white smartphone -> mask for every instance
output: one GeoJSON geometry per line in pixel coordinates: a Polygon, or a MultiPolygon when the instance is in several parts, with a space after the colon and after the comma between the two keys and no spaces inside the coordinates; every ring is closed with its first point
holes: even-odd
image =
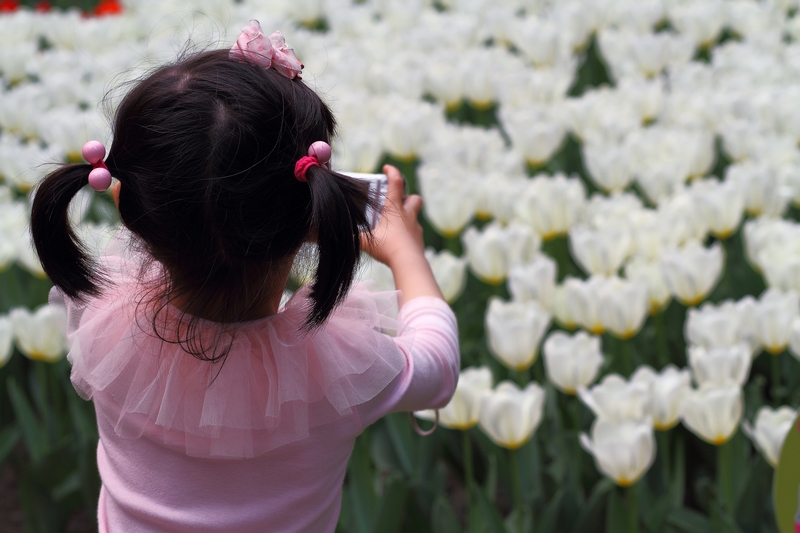
{"type": "Polygon", "coordinates": [[[369,184],[369,193],[375,207],[368,206],[366,214],[367,219],[370,223],[371,229],[377,227],[388,189],[388,179],[385,174],[374,174],[350,172],[338,172],[349,177],[365,181],[369,184]]]}

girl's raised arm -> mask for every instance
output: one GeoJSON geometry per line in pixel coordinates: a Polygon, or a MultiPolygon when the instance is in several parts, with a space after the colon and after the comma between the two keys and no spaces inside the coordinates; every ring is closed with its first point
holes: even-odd
{"type": "Polygon", "coordinates": [[[417,218],[422,205],[422,198],[417,195],[411,195],[403,199],[404,181],[398,169],[390,165],[386,165],[382,168],[388,179],[388,190],[378,227],[373,230],[373,239],[364,239],[363,246],[364,250],[377,260],[389,266],[392,271],[397,289],[401,291],[402,297],[401,304],[421,296],[428,296],[444,299],[435,279],[429,264],[424,254],[423,232],[417,218]]]}

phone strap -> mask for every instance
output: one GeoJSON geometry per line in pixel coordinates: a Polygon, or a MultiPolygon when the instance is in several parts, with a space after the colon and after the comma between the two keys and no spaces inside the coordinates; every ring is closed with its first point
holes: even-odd
{"type": "Polygon", "coordinates": [[[435,410],[434,425],[430,429],[424,430],[419,427],[417,419],[412,412],[408,413],[411,419],[412,425],[416,433],[422,436],[429,436],[437,429],[439,421],[439,410],[437,409],[435,410]]]}

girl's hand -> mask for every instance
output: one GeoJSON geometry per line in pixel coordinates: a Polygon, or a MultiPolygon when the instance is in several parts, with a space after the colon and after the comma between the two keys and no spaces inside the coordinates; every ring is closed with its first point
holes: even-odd
{"type": "Polygon", "coordinates": [[[388,164],[382,168],[388,179],[388,191],[378,226],[373,230],[371,238],[362,238],[362,248],[374,258],[388,265],[392,271],[396,287],[402,294],[402,303],[420,296],[427,296],[443,299],[428,262],[424,255],[424,245],[422,228],[417,219],[422,203],[421,196],[413,195],[403,199],[404,181],[398,169],[388,164]]]}
{"type": "Polygon", "coordinates": [[[362,239],[362,247],[368,254],[391,267],[392,260],[404,255],[417,253],[424,255],[423,230],[417,218],[422,206],[422,198],[417,195],[411,195],[403,199],[404,181],[398,169],[390,165],[385,165],[382,169],[388,179],[388,189],[378,226],[372,232],[372,239],[362,239]]]}

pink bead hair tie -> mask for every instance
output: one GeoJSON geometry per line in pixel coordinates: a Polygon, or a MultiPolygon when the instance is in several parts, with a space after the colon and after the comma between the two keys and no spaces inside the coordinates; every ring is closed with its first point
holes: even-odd
{"type": "Polygon", "coordinates": [[[308,155],[303,157],[296,162],[294,173],[297,180],[303,182],[308,182],[306,174],[307,170],[314,166],[326,166],[330,160],[332,153],[330,145],[323,141],[316,141],[309,146],[308,155]]]}
{"type": "Polygon", "coordinates": [[[82,151],[83,158],[95,168],[89,173],[88,182],[91,187],[97,191],[105,191],[110,187],[112,180],[111,174],[103,160],[106,153],[106,149],[102,143],[95,140],[91,140],[84,144],[82,151]]]}

